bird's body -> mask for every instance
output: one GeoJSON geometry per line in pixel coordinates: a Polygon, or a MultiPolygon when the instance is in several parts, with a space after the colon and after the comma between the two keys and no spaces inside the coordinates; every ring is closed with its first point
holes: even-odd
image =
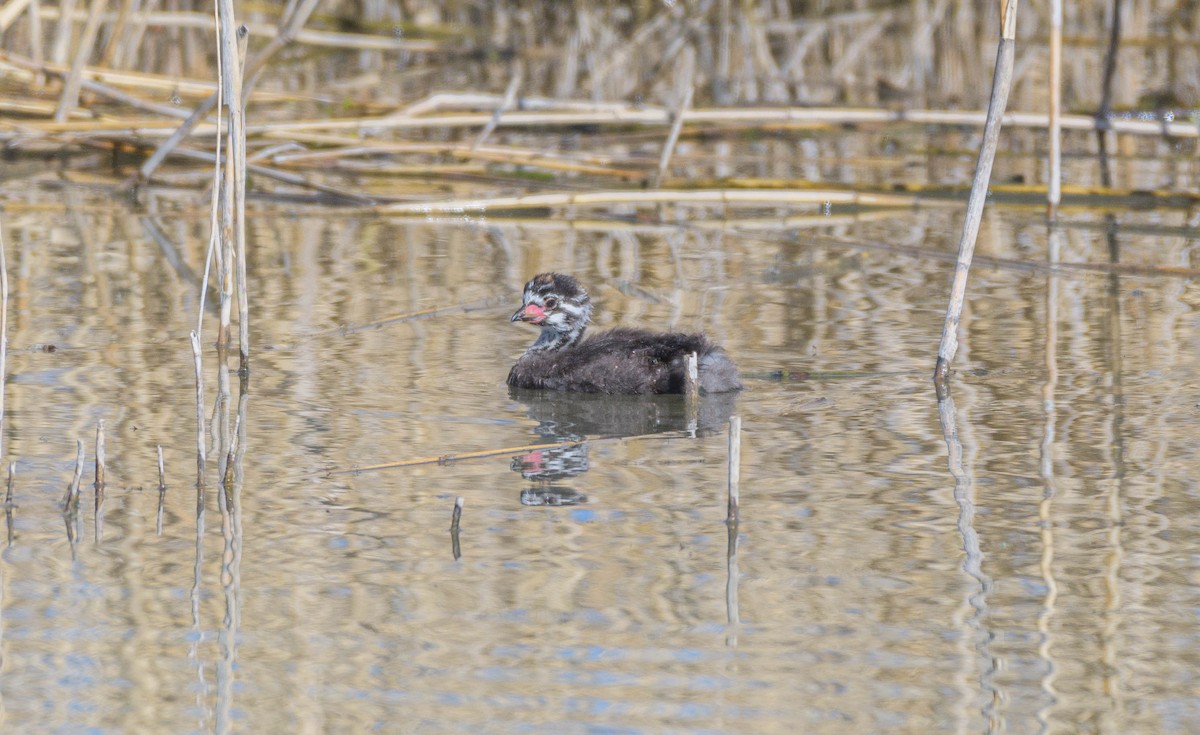
{"type": "Polygon", "coordinates": [[[678,333],[657,333],[646,330],[619,328],[583,338],[592,309],[588,295],[575,278],[563,274],[547,273],[533,277],[525,287],[522,306],[512,317],[512,321],[527,321],[542,327],[541,335],[511,369],[507,381],[510,386],[594,393],[633,394],[680,393],[685,391],[686,356],[694,351],[698,358],[698,382],[701,392],[718,393],[742,389],[735,365],[722,348],[711,343],[704,336],[678,333]]]}

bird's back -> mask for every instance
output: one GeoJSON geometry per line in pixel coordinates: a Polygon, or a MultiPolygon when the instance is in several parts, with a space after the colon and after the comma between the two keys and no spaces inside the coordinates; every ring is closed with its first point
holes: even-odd
{"type": "Polygon", "coordinates": [[[517,387],[614,394],[682,393],[685,389],[684,377],[686,354],[697,352],[700,388],[706,392],[718,393],[742,389],[736,368],[723,349],[709,342],[704,336],[676,333],[657,333],[644,330],[621,328],[599,333],[566,348],[525,353],[510,370],[508,384],[517,387]]]}

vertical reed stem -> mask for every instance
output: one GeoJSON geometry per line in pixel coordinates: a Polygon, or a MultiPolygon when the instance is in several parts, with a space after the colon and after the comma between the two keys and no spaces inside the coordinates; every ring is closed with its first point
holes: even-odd
{"type": "Polygon", "coordinates": [[[672,125],[662,150],[655,180],[655,186],[659,187],[665,177],[673,151],[682,129],[685,113],[691,106],[694,93],[695,49],[689,45],[680,56],[676,66],[675,92],[678,102],[673,112],[672,125]]]}
{"type": "Polygon", "coordinates": [[[65,81],[55,117],[55,122],[64,122],[70,113],[77,105],[83,70],[94,46],[102,18],[107,5],[107,0],[92,0],[89,12],[74,60],[65,81]]]}
{"type": "Polygon", "coordinates": [[[198,334],[193,330],[190,335],[193,355],[196,385],[197,450],[197,488],[203,488],[204,482],[206,449],[205,428],[204,395],[201,346],[198,334]]]}
{"type": "Polygon", "coordinates": [[[159,494],[156,518],[156,534],[161,537],[164,512],[165,498],[167,487],[165,481],[165,476],[163,454],[161,445],[157,445],[158,472],[158,490],[159,494]]]}
{"type": "Polygon", "coordinates": [[[1049,148],[1048,219],[1054,220],[1061,200],[1061,115],[1062,81],[1061,69],[1062,63],[1062,0],[1051,0],[1051,20],[1049,54],[1049,148]]]}
{"type": "Polygon", "coordinates": [[[688,400],[693,401],[697,400],[699,395],[698,374],[698,360],[696,352],[691,352],[686,355],[685,376],[685,394],[688,400]]]}
{"type": "Polygon", "coordinates": [[[104,424],[104,420],[100,419],[97,424],[95,444],[95,503],[97,511],[102,506],[106,482],[106,454],[104,424]]]}
{"type": "Polygon", "coordinates": [[[740,417],[734,416],[729,419],[728,446],[728,489],[727,524],[737,524],[739,520],[740,498],[740,484],[741,422],[740,417]]]}
{"type": "Polygon", "coordinates": [[[82,440],[77,439],[77,457],[73,477],[68,487],[63,500],[64,513],[75,513],[78,509],[79,487],[83,470],[84,460],[84,446],[82,440]]]}
{"type": "Polygon", "coordinates": [[[939,400],[948,394],[948,381],[949,367],[958,347],[957,332],[964,302],[968,276],[985,203],[1003,117],[1012,80],[1015,40],[1017,0],[1001,0],[1001,36],[999,40],[990,100],[975,174],[970,192],[951,293],[943,328],[934,375],[935,386],[939,400]]]}
{"type": "Polygon", "coordinates": [[[11,546],[14,539],[14,519],[13,514],[16,506],[13,499],[14,495],[16,464],[14,461],[9,464],[7,488],[4,504],[5,510],[7,533],[7,544],[11,546]]]}
{"type": "Polygon", "coordinates": [[[7,346],[8,340],[7,328],[8,314],[9,287],[6,258],[6,250],[3,236],[2,223],[0,223],[0,457],[3,457],[3,433],[5,407],[7,346]]]}
{"type": "Polygon", "coordinates": [[[76,0],[64,0],[60,3],[58,24],[51,49],[51,58],[54,63],[60,65],[65,63],[70,49],[73,32],[73,18],[76,4],[76,0]]]}

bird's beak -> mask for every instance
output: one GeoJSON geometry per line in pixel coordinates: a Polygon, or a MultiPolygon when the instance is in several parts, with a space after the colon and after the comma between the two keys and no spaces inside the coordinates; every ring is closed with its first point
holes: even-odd
{"type": "Polygon", "coordinates": [[[519,321],[530,322],[534,324],[539,324],[546,319],[546,315],[543,309],[535,304],[528,304],[523,306],[514,313],[510,321],[515,322],[519,321]]]}

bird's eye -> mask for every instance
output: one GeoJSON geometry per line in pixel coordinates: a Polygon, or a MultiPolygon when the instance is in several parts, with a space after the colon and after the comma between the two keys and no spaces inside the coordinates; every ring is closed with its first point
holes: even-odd
{"type": "Polygon", "coordinates": [[[544,300],[544,307],[547,309],[552,309],[557,306],[558,300],[553,297],[549,297],[544,300]]]}

